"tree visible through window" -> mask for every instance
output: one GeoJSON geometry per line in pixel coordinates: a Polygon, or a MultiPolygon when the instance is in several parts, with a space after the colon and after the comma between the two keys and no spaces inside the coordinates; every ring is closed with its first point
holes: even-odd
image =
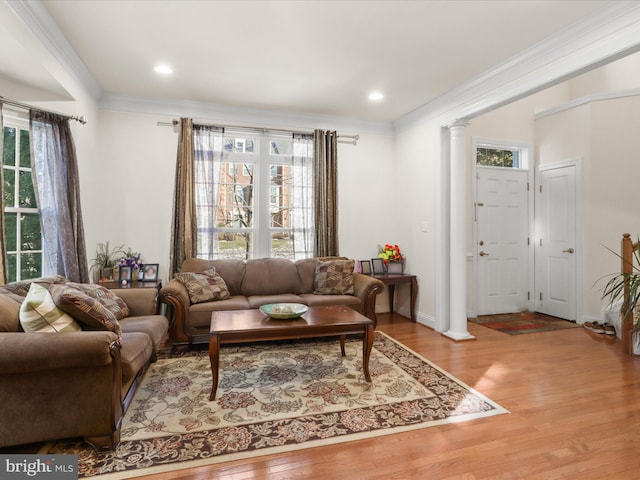
{"type": "Polygon", "coordinates": [[[484,166],[502,167],[509,168],[520,168],[520,150],[511,150],[496,148],[482,147],[478,147],[476,153],[476,159],[477,165],[484,166]]]}
{"type": "Polygon", "coordinates": [[[13,122],[5,117],[5,124],[3,128],[3,195],[8,266],[7,281],[13,281],[38,277],[42,275],[42,239],[39,215],[37,208],[35,192],[32,180],[31,170],[29,131],[27,127],[13,122]]]}
{"type": "Polygon", "coordinates": [[[196,149],[195,153],[196,215],[198,229],[197,256],[208,259],[276,257],[295,259],[313,256],[312,227],[313,197],[312,193],[313,143],[310,136],[306,143],[290,135],[246,132],[217,132],[194,129],[196,149]]]}

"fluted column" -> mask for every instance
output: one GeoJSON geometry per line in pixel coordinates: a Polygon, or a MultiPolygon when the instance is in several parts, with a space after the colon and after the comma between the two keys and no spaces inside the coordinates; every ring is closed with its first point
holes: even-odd
{"type": "Polygon", "coordinates": [[[449,262],[450,272],[450,306],[449,310],[450,316],[449,329],[442,334],[455,340],[467,340],[476,338],[467,332],[467,276],[466,253],[466,240],[467,220],[466,216],[467,194],[465,171],[465,139],[466,121],[458,121],[449,126],[450,132],[450,254],[449,262]]]}

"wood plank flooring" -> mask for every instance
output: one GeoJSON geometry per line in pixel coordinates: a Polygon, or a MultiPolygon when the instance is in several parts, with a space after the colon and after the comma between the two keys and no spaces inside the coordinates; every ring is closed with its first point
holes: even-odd
{"type": "Polygon", "coordinates": [[[396,314],[379,314],[378,329],[388,334],[509,410],[510,414],[335,445],[143,477],[155,480],[205,480],[303,479],[332,480],[338,478],[375,480],[406,479],[469,480],[492,479],[640,479],[640,358],[622,355],[620,340],[581,329],[572,329],[513,336],[470,323],[469,331],[477,339],[457,343],[428,328],[396,314]]]}

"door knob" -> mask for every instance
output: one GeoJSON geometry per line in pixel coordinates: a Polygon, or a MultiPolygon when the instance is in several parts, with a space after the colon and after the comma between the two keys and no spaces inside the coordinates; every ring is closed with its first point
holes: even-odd
{"type": "Polygon", "coordinates": [[[483,252],[485,251],[480,251],[479,254],[481,256],[486,256],[490,255],[490,254],[483,252]]]}
{"type": "Polygon", "coordinates": [[[568,253],[572,254],[574,253],[574,249],[572,248],[567,249],[562,251],[564,253],[568,253]]]}

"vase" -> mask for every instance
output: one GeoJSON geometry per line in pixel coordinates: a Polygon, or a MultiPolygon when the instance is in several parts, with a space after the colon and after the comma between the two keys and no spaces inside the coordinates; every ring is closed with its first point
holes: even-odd
{"type": "Polygon", "coordinates": [[[139,268],[133,268],[132,270],[131,281],[134,282],[138,281],[138,278],[140,270],[139,268]]]}

